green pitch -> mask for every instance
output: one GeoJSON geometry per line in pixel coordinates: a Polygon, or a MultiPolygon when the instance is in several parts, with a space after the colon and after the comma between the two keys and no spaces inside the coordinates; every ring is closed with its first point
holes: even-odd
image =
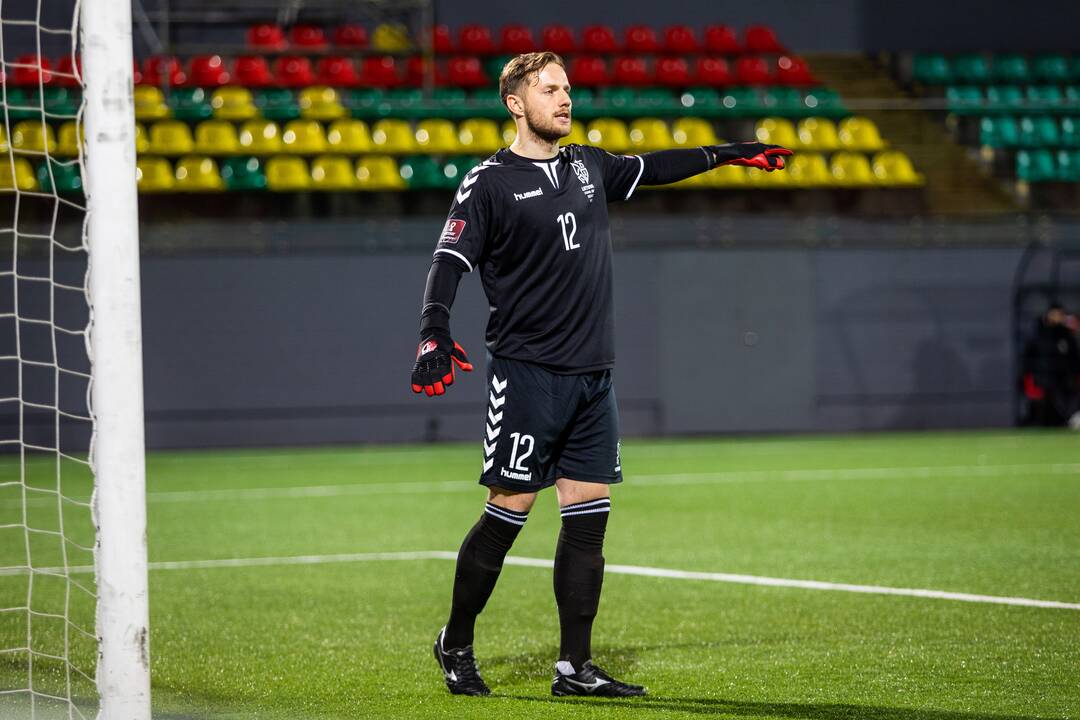
{"type": "MultiPolygon", "coordinates": [[[[454,550],[481,512],[485,492],[475,484],[482,452],[478,445],[153,453],[148,459],[149,550],[151,562],[239,559],[234,565],[151,570],[153,705],[160,718],[636,718],[784,718],[796,720],[1019,720],[1080,717],[1080,611],[617,574],[607,576],[593,643],[596,660],[618,677],[648,685],[650,697],[635,701],[554,700],[547,691],[557,650],[557,623],[549,568],[508,565],[478,626],[476,652],[493,697],[485,699],[450,697],[431,656],[431,641],[447,614],[454,563],[444,559],[332,558],[338,554],[454,550]],[[280,558],[251,566],[252,558],[280,558]]],[[[625,442],[622,450],[626,483],[615,488],[605,554],[610,564],[1080,602],[1080,435],[1064,432],[982,433],[625,442]]],[[[559,527],[554,492],[545,491],[511,554],[520,557],[551,559],[559,527]]],[[[27,686],[25,653],[0,654],[0,690],[27,686]]],[[[26,612],[0,619],[0,649],[26,646],[26,612]]],[[[26,562],[22,530],[0,534],[0,566],[26,562]]],[[[0,577],[0,608],[26,602],[26,575],[0,577]]],[[[26,701],[0,694],[0,719],[21,713],[26,701]]],[[[13,515],[18,497],[0,495],[0,524],[13,515]]],[[[55,667],[40,659],[36,684],[56,681],[55,667]]],[[[35,643],[55,641],[55,627],[35,624],[35,643]]],[[[33,602],[49,602],[50,588],[41,586],[33,602]]],[[[3,460],[5,480],[18,468],[3,460]]]]}

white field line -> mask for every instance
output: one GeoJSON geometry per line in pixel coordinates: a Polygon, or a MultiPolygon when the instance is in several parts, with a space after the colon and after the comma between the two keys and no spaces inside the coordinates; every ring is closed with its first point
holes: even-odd
{"type": "MultiPolygon", "coordinates": [[[[1074,603],[1015,597],[962,593],[928,589],[887,587],[738,574],[688,571],[632,565],[606,565],[605,572],[610,574],[802,589],[911,597],[978,603],[1071,610],[1080,610],[1080,603],[1074,603]]],[[[374,561],[456,560],[458,553],[449,551],[411,551],[401,552],[364,553],[278,557],[233,558],[210,560],[155,562],[149,564],[149,570],[179,570],[347,563],[374,561]]],[[[508,556],[504,564],[549,569],[553,567],[553,561],[545,559],[508,556]]],[[[26,567],[0,568],[0,576],[28,574],[26,567]]],[[[68,573],[93,573],[93,566],[68,567],[68,573]]],[[[35,572],[61,574],[64,568],[35,568],[35,572]]]]}

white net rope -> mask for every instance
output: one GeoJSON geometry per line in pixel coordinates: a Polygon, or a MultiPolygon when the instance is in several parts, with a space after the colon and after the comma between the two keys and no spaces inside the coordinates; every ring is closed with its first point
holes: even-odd
{"type": "Polygon", "coordinates": [[[95,528],[91,505],[93,486],[91,459],[94,426],[90,406],[91,370],[89,336],[92,317],[88,293],[88,258],[85,234],[86,207],[82,187],[82,99],[79,63],[78,3],[67,0],[9,3],[0,2],[0,69],[3,73],[0,172],[0,718],[93,718],[97,713],[94,554],[95,528]]]}

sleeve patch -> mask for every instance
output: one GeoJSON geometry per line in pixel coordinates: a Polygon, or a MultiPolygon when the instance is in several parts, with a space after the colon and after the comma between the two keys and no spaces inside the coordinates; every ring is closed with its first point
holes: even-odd
{"type": "Polygon", "coordinates": [[[466,221],[461,219],[451,218],[447,220],[440,236],[439,243],[456,244],[459,240],[466,225],[466,221]]]}

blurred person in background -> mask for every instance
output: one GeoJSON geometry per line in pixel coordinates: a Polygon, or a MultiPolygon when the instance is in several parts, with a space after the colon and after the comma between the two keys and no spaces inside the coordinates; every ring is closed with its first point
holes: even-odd
{"type": "Polygon", "coordinates": [[[1036,321],[1035,333],[1025,347],[1023,359],[1023,385],[1029,408],[1025,424],[1041,426],[1061,426],[1067,424],[1074,429],[1080,429],[1080,356],[1076,336],[1078,321],[1076,316],[1068,314],[1060,303],[1056,301],[1036,321]]]}

